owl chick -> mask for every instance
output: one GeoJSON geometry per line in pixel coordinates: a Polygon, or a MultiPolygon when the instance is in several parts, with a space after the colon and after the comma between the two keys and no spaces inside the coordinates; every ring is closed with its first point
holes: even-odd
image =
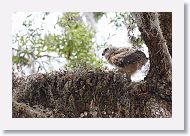
{"type": "Polygon", "coordinates": [[[137,70],[141,69],[141,68],[148,60],[148,59],[145,54],[141,51],[137,50],[135,50],[132,48],[123,48],[109,47],[103,50],[102,56],[106,56],[105,57],[109,63],[115,66],[119,69],[120,72],[125,73],[129,81],[131,81],[131,75],[135,73],[137,70]]]}

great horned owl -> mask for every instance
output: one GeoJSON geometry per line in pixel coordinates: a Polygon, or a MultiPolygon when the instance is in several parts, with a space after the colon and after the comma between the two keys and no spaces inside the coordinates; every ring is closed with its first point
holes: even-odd
{"type": "Polygon", "coordinates": [[[141,68],[148,60],[148,59],[144,53],[142,51],[136,50],[132,48],[123,48],[109,47],[103,50],[102,56],[106,56],[105,57],[109,63],[115,66],[123,73],[125,73],[129,81],[131,81],[131,75],[135,73],[137,70],[141,69],[141,68]]]}

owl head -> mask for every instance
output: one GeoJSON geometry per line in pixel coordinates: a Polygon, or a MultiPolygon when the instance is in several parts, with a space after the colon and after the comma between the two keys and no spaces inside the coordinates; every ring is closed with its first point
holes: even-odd
{"type": "Polygon", "coordinates": [[[105,48],[102,54],[103,57],[107,52],[108,52],[109,48],[105,48]]]}
{"type": "Polygon", "coordinates": [[[102,55],[103,56],[105,56],[108,52],[109,54],[110,50],[114,47],[112,45],[108,45],[110,46],[106,46],[108,47],[104,49],[102,55]]]}

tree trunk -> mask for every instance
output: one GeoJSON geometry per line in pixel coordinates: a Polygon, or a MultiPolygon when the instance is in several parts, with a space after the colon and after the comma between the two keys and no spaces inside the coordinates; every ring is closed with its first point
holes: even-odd
{"type": "Polygon", "coordinates": [[[171,56],[172,56],[172,12],[160,12],[159,15],[160,26],[163,33],[162,33],[167,43],[168,49],[171,56]]]}
{"type": "MultiPolygon", "coordinates": [[[[149,92],[154,94],[162,99],[166,101],[167,104],[169,104],[169,111],[171,114],[172,100],[172,63],[171,56],[168,49],[172,47],[170,42],[166,42],[165,38],[169,41],[171,40],[171,33],[167,35],[165,34],[161,28],[166,29],[162,26],[170,25],[173,23],[171,22],[167,24],[164,24],[164,17],[166,17],[166,20],[170,20],[171,21],[172,20],[167,18],[172,18],[171,17],[169,13],[169,17],[167,15],[167,13],[161,13],[162,23],[160,28],[159,13],[148,13],[142,12],[144,13],[132,13],[135,19],[141,33],[142,38],[143,38],[149,50],[150,65],[150,69],[148,74],[146,78],[145,79],[147,82],[147,88],[149,92]],[[169,43],[169,48],[168,46],[169,43]]],[[[168,26],[169,28],[171,27],[172,26],[168,26]]],[[[169,31],[170,32],[171,32],[171,28],[169,31]]]]}
{"type": "Polygon", "coordinates": [[[168,50],[168,41],[166,44],[166,39],[161,29],[159,19],[159,13],[142,13],[132,13],[136,21],[143,38],[149,50],[150,65],[150,69],[148,74],[144,81],[138,82],[129,82],[125,80],[125,76],[120,73],[111,71],[99,70],[92,71],[92,70],[77,69],[74,71],[59,71],[51,73],[32,75],[25,78],[17,78],[13,75],[13,96],[14,102],[13,117],[30,117],[34,115],[34,117],[87,117],[97,117],[108,118],[113,117],[124,118],[149,118],[172,117],[172,67],[171,56],[168,50]],[[23,116],[21,110],[17,106],[19,105],[24,106],[25,112],[23,116]],[[27,112],[32,109],[34,111],[30,114],[27,112]],[[36,116],[36,113],[44,113],[41,115],[36,116]],[[22,103],[27,104],[27,106],[22,104],[22,103]],[[29,110],[27,109],[29,105],[29,110]]]}

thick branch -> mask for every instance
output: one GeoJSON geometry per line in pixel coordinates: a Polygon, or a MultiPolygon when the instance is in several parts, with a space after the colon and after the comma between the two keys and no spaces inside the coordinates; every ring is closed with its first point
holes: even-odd
{"type": "Polygon", "coordinates": [[[149,74],[147,78],[151,77],[152,79],[159,80],[166,80],[171,82],[172,76],[171,78],[172,72],[172,64],[171,57],[168,50],[166,43],[166,41],[163,36],[160,26],[160,23],[158,17],[158,13],[152,13],[140,12],[138,13],[133,13],[133,17],[134,16],[140,31],[143,39],[144,39],[145,43],[147,46],[149,50],[150,60],[150,69],[149,74]]]}
{"type": "Polygon", "coordinates": [[[18,78],[18,79],[14,77],[13,82],[13,101],[13,117],[55,117],[92,117],[96,118],[100,117],[105,118],[115,117],[119,118],[123,117],[130,118],[142,117],[140,118],[157,117],[171,117],[171,105],[168,101],[163,99],[159,96],[153,93],[149,93],[150,86],[146,82],[134,83],[129,83],[122,74],[115,72],[109,71],[111,72],[101,71],[103,70],[92,71],[78,70],[80,71],[68,72],[65,71],[61,72],[56,72],[44,74],[38,74],[30,76],[26,78],[18,78]],[[32,110],[32,113],[28,112],[32,110]],[[22,80],[24,82],[19,82],[22,80]]]}
{"type": "Polygon", "coordinates": [[[13,109],[12,116],[16,118],[18,117],[19,118],[47,118],[48,116],[43,112],[39,110],[39,111],[33,108],[32,108],[29,106],[23,103],[19,103],[15,101],[13,101],[12,106],[12,111],[13,109]]]}
{"type": "Polygon", "coordinates": [[[167,43],[168,49],[171,56],[172,56],[172,12],[159,12],[159,17],[160,25],[162,32],[163,35],[167,43]]]}

